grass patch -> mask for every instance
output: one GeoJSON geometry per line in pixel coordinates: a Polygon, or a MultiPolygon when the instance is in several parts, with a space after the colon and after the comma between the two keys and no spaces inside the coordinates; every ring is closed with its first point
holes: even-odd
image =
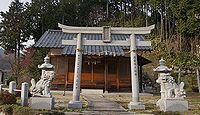
{"type": "MultiPolygon", "coordinates": [[[[137,114],[144,113],[148,114],[161,115],[183,115],[181,114],[188,115],[199,115],[200,111],[200,94],[196,93],[188,93],[186,99],[189,103],[189,110],[185,112],[164,112],[160,111],[158,107],[156,107],[156,103],[160,98],[160,96],[159,95],[149,96],[140,96],[140,100],[145,106],[145,110],[132,110],[132,112],[135,112],[137,114]]],[[[104,97],[110,100],[118,103],[126,109],[128,109],[128,105],[132,98],[131,99],[131,95],[108,95],[104,97]]]]}

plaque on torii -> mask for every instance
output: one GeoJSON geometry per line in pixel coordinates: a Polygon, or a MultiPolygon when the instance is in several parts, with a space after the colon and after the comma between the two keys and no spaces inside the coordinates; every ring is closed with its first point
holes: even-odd
{"type": "Polygon", "coordinates": [[[137,54],[136,50],[137,51],[136,47],[139,46],[151,46],[151,42],[149,41],[144,41],[136,40],[135,35],[138,34],[150,34],[151,30],[154,29],[154,25],[146,27],[131,28],[119,27],[106,27],[107,30],[108,28],[108,32],[104,32],[104,27],[78,27],[68,26],[60,24],[57,25],[62,29],[63,33],[75,33],[78,35],[72,40],[62,40],[62,45],[76,45],[76,49],[75,68],[74,74],[73,95],[73,100],[70,101],[68,105],[69,108],[82,108],[82,104],[80,100],[80,86],[81,76],[82,56],[82,46],[86,45],[105,46],[107,45],[112,46],[130,46],[131,73],[132,93],[132,101],[128,104],[129,109],[145,109],[145,106],[140,102],[139,101],[139,88],[138,75],[137,54]],[[92,34],[90,33],[96,34],[100,34],[104,37],[103,33],[107,33],[109,38],[111,34],[128,34],[130,35],[130,39],[124,40],[114,40],[110,41],[98,40],[92,40],[82,39],[81,36],[82,32],[83,34],[87,33],[92,34]]]}

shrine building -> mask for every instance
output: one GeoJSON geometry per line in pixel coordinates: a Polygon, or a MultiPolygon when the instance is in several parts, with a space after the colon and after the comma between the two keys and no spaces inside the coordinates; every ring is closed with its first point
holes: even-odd
{"type": "MultiPolygon", "coordinates": [[[[105,91],[131,91],[131,69],[130,50],[130,46],[119,43],[116,41],[130,42],[130,34],[122,31],[125,28],[116,28],[122,33],[116,33],[112,28],[114,27],[78,27],[66,26],[59,23],[59,27],[63,30],[49,30],[44,33],[34,46],[36,48],[45,48],[49,49],[48,52],[51,62],[55,67],[56,76],[52,84],[53,84],[52,89],[61,89],[66,88],[68,91],[73,89],[74,76],[74,72],[76,55],[76,46],[71,42],[76,40],[78,33],[80,33],[83,44],[81,47],[82,57],[82,63],[81,80],[80,89],[102,89],[105,91]],[[91,45],[83,45],[86,44],[85,40],[91,41],[91,45]],[[68,45],[64,45],[65,41],[62,40],[69,40],[68,45]],[[118,44],[114,46],[112,43],[118,44]]],[[[152,49],[151,45],[142,45],[140,46],[136,46],[138,54],[137,56],[138,67],[139,85],[140,91],[142,87],[142,66],[152,62],[147,59],[139,55],[143,53],[141,52],[151,51],[152,49]]],[[[135,35],[136,41],[145,41],[144,36],[136,33],[135,35]]]]}

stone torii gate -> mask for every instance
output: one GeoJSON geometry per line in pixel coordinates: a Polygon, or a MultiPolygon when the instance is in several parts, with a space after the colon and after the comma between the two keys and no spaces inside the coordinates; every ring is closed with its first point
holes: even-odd
{"type": "Polygon", "coordinates": [[[68,26],[60,24],[57,25],[62,29],[63,32],[68,33],[75,33],[77,34],[76,39],[72,40],[62,40],[62,45],[75,45],[77,46],[76,50],[75,67],[74,75],[73,94],[73,100],[69,101],[68,108],[82,108],[82,104],[80,100],[80,85],[81,77],[82,57],[82,46],[85,45],[100,45],[107,46],[105,45],[118,46],[130,46],[130,51],[131,69],[131,73],[132,93],[132,101],[128,104],[129,109],[145,109],[145,106],[140,102],[139,101],[139,89],[138,72],[137,55],[136,46],[151,46],[151,42],[149,41],[142,41],[136,40],[135,35],[138,34],[149,34],[151,31],[155,26],[154,25],[146,27],[133,28],[115,27],[78,27],[68,26]],[[128,34],[130,35],[130,39],[126,40],[114,40],[112,41],[108,39],[103,41],[104,40],[91,40],[81,39],[81,34],[86,34],[84,33],[89,33],[102,34],[102,38],[107,38],[111,37],[111,33],[114,34],[128,34]]]}

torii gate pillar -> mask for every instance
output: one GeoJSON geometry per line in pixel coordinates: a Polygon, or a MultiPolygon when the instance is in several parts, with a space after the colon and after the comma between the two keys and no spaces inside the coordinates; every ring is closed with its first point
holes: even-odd
{"type": "Polygon", "coordinates": [[[68,107],[69,108],[82,108],[82,102],[80,100],[80,87],[81,75],[82,59],[82,51],[81,47],[82,45],[81,34],[80,32],[77,36],[77,46],[76,51],[75,66],[74,77],[73,92],[73,100],[69,102],[68,107]]]}
{"type": "Polygon", "coordinates": [[[139,101],[139,88],[138,73],[138,65],[137,60],[136,43],[137,45],[136,41],[137,43],[135,36],[135,34],[131,34],[130,38],[131,40],[130,52],[131,68],[131,75],[132,91],[132,100],[128,105],[128,107],[130,110],[135,109],[145,109],[145,105],[144,105],[140,102],[139,101]]]}

